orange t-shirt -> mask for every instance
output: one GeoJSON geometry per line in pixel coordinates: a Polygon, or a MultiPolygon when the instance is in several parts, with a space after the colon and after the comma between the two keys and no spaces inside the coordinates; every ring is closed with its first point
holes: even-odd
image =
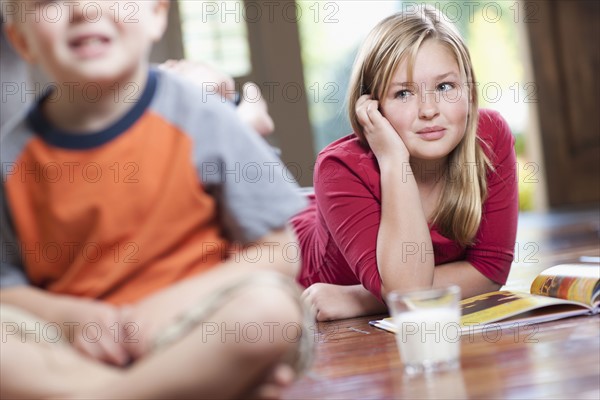
{"type": "Polygon", "coordinates": [[[52,128],[37,105],[3,140],[3,210],[8,211],[2,231],[12,232],[13,240],[3,236],[3,277],[21,268],[29,283],[53,292],[99,299],[118,304],[133,302],[175,282],[213,267],[227,257],[232,239],[246,243],[259,238],[273,229],[284,226],[288,218],[300,209],[304,202],[295,192],[293,183],[279,179],[269,180],[265,172],[287,176],[272,168],[284,168],[257,136],[238,123],[231,107],[209,99],[195,100],[201,96],[167,73],[152,71],[144,92],[126,116],[104,131],[92,134],[68,134],[52,128]],[[254,175],[245,176],[233,160],[253,153],[252,165],[268,164],[259,182],[254,175]],[[267,196],[276,192],[282,205],[273,202],[267,196]],[[264,209],[264,217],[255,209],[264,209]]]}

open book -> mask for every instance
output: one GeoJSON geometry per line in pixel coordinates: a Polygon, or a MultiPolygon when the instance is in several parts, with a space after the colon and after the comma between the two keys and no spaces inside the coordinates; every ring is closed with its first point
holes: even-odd
{"type": "MultiPolygon", "coordinates": [[[[537,276],[531,285],[530,293],[507,291],[496,291],[472,297],[461,301],[462,315],[460,324],[462,332],[474,332],[488,327],[493,328],[513,327],[517,324],[528,324],[545,322],[579,315],[600,313],[600,264],[563,264],[546,269],[537,276]]],[[[390,316],[381,320],[369,321],[371,325],[394,333],[396,328],[390,316]]]]}

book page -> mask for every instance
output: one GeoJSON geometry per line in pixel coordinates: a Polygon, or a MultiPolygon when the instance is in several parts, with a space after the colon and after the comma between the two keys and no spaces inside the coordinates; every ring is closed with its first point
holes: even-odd
{"type": "Polygon", "coordinates": [[[585,304],[592,307],[597,300],[600,292],[600,265],[594,264],[563,264],[545,270],[536,277],[531,286],[530,292],[533,294],[575,301],[585,304]]]}
{"type": "MultiPolygon", "coordinates": [[[[516,323],[524,323],[528,324],[549,321],[579,315],[591,313],[590,309],[583,305],[570,301],[549,297],[535,296],[527,293],[504,291],[496,291],[465,299],[461,301],[462,315],[460,323],[461,332],[473,332],[492,324],[497,328],[514,325],[516,323]]],[[[390,317],[375,321],[370,321],[370,325],[392,332],[396,331],[393,319],[390,317]]]]}
{"type": "Polygon", "coordinates": [[[507,319],[532,310],[547,307],[559,305],[570,304],[581,309],[581,314],[588,312],[588,308],[584,308],[585,306],[573,302],[555,298],[536,296],[526,293],[503,291],[496,291],[469,298],[461,301],[462,311],[461,325],[465,326],[486,324],[507,319]]]}

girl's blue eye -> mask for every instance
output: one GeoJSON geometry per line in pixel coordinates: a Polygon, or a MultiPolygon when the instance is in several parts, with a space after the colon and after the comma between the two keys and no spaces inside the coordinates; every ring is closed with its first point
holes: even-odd
{"type": "Polygon", "coordinates": [[[451,90],[455,88],[455,84],[449,82],[445,82],[438,85],[438,90],[445,92],[451,90]]]}
{"type": "Polygon", "coordinates": [[[401,90],[397,92],[396,91],[395,98],[404,99],[408,98],[408,96],[412,93],[408,90],[401,90]]]}

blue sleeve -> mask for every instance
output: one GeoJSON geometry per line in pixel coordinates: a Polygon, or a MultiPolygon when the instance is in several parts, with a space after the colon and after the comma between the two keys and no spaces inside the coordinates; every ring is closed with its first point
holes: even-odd
{"type": "Polygon", "coordinates": [[[240,121],[233,107],[227,104],[217,104],[214,108],[209,129],[204,129],[196,139],[198,143],[195,147],[198,172],[207,191],[217,198],[223,223],[230,238],[239,242],[246,243],[259,239],[275,229],[284,227],[290,218],[301,210],[306,204],[305,198],[300,194],[293,176],[264,140],[240,121]]]}
{"type": "Polygon", "coordinates": [[[1,248],[0,271],[0,288],[4,288],[21,285],[28,285],[29,283],[25,272],[22,267],[19,246],[12,227],[5,198],[5,193],[4,186],[2,183],[0,197],[0,244],[1,248]]]}

